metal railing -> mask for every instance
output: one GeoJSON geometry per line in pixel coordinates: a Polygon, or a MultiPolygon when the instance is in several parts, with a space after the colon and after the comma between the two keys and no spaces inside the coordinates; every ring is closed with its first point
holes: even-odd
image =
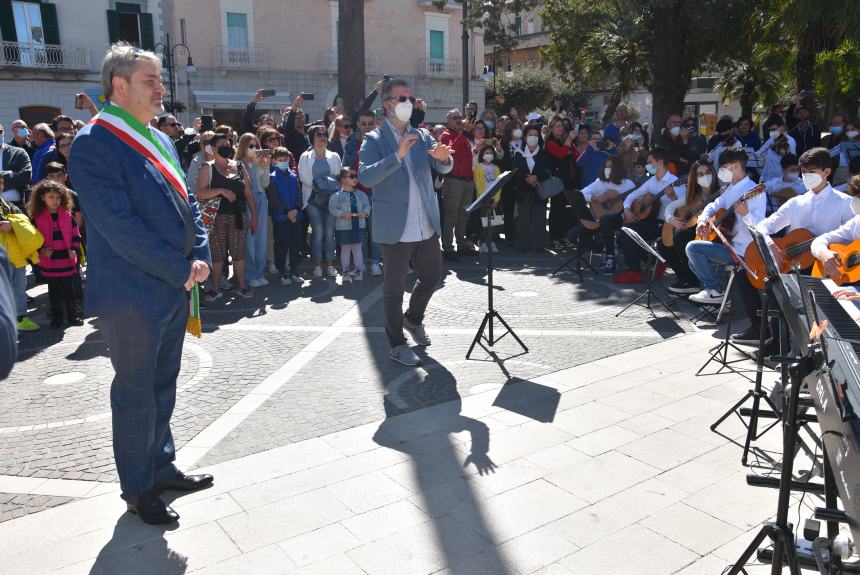
{"type": "Polygon", "coordinates": [[[235,68],[258,69],[264,69],[268,67],[268,49],[262,48],[240,48],[225,46],[217,46],[215,49],[215,58],[216,66],[220,68],[235,68]]]}
{"type": "MultiPolygon", "coordinates": [[[[338,69],[338,55],[336,51],[325,51],[320,53],[320,68],[322,72],[337,73],[338,69]]],[[[370,76],[378,74],[379,70],[379,59],[378,55],[365,53],[365,74],[370,76]]]]}
{"type": "Polygon", "coordinates": [[[420,60],[420,74],[422,77],[441,78],[455,78],[460,76],[462,64],[460,60],[436,58],[426,58],[420,60]]]}
{"type": "Polygon", "coordinates": [[[0,67],[31,68],[82,70],[88,70],[90,66],[90,57],[89,50],[83,47],[35,43],[5,42],[0,42],[0,67]]]}

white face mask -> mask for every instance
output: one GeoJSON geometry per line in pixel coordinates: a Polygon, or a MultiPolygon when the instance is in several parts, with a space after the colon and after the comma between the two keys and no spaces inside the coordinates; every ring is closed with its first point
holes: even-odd
{"type": "Polygon", "coordinates": [[[850,130],[845,133],[846,135],[849,139],[853,139],[860,135],[860,131],[856,130],[850,130]]]}
{"type": "Polygon", "coordinates": [[[494,154],[490,153],[484,153],[483,158],[484,162],[489,163],[493,161],[495,157],[494,154]]]}
{"type": "Polygon", "coordinates": [[[680,135],[681,129],[680,127],[674,127],[670,129],[670,131],[671,135],[676,136],[680,135]]]}
{"type": "Polygon", "coordinates": [[[205,154],[211,156],[215,155],[214,151],[211,146],[207,144],[204,149],[205,154]]]}
{"type": "Polygon", "coordinates": [[[526,141],[527,145],[531,147],[537,146],[539,142],[539,137],[537,136],[527,136],[526,141]]]}
{"type": "Polygon", "coordinates": [[[412,115],[413,106],[411,102],[407,100],[406,102],[399,102],[396,106],[394,111],[397,118],[402,122],[406,122],[410,120],[412,115]]]}
{"type": "Polygon", "coordinates": [[[633,133],[628,136],[629,140],[636,142],[642,140],[643,138],[642,134],[638,133],[633,133]]]}
{"type": "Polygon", "coordinates": [[[697,183],[703,188],[709,188],[712,184],[712,175],[709,173],[697,177],[697,183]]]}
{"type": "Polygon", "coordinates": [[[803,173],[802,176],[803,182],[806,189],[811,191],[819,186],[824,180],[822,176],[817,173],[803,173]]]}
{"type": "Polygon", "coordinates": [[[721,167],[718,172],[718,177],[722,183],[731,183],[733,178],[733,174],[731,170],[726,167],[721,167]]]}
{"type": "Polygon", "coordinates": [[[605,179],[609,180],[611,176],[612,170],[613,169],[606,167],[608,168],[604,168],[604,175],[605,179]]]}
{"type": "Polygon", "coordinates": [[[791,172],[786,174],[786,181],[790,182],[794,182],[798,180],[799,178],[799,174],[795,172],[791,172]]]}
{"type": "Polygon", "coordinates": [[[521,139],[523,134],[523,133],[522,129],[517,128],[512,131],[512,137],[515,139],[521,139]]]}
{"type": "Polygon", "coordinates": [[[780,132],[777,130],[771,130],[770,132],[769,130],[769,135],[770,139],[774,139],[779,136],[780,132]]]}

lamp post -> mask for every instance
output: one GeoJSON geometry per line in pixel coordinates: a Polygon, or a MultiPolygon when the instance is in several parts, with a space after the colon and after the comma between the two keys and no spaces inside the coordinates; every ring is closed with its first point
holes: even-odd
{"type": "Polygon", "coordinates": [[[170,113],[175,114],[176,85],[174,71],[174,51],[178,48],[183,48],[187,55],[187,61],[186,68],[187,72],[195,72],[195,67],[192,60],[189,48],[183,43],[178,43],[172,46],[170,44],[170,35],[166,34],[166,42],[159,42],[154,47],[155,52],[161,51],[163,67],[167,69],[170,94],[170,104],[169,109],[170,113]]]}
{"type": "Polygon", "coordinates": [[[469,65],[468,61],[469,47],[469,35],[467,27],[468,11],[469,0],[463,0],[462,5],[462,76],[463,110],[465,111],[466,105],[469,100],[469,65]]]}

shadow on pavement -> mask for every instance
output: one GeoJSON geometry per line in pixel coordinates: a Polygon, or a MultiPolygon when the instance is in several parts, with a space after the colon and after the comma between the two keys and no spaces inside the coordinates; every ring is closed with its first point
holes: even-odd
{"type": "Polygon", "coordinates": [[[111,538],[103,547],[90,570],[88,575],[111,575],[115,574],[132,575],[181,575],[187,572],[187,558],[171,550],[163,534],[171,528],[144,525],[137,517],[124,512],[118,519],[111,538]]]}

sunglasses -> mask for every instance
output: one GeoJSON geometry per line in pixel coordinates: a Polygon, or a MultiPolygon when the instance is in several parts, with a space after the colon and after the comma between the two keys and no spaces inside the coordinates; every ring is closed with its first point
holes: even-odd
{"type": "Polygon", "coordinates": [[[265,142],[279,142],[282,140],[278,137],[273,136],[273,137],[266,138],[265,142]]]}
{"type": "Polygon", "coordinates": [[[258,145],[254,144],[250,144],[246,147],[249,149],[257,149],[258,147],[258,145]]]}
{"type": "Polygon", "coordinates": [[[414,96],[404,96],[400,95],[402,96],[393,96],[388,99],[389,100],[396,100],[401,103],[403,103],[407,101],[407,100],[414,104],[416,100],[414,96]]]}
{"type": "Polygon", "coordinates": [[[176,128],[181,128],[182,126],[182,124],[178,122],[171,122],[173,123],[168,123],[168,125],[173,127],[176,128]]]}
{"type": "Polygon", "coordinates": [[[373,122],[359,122],[358,125],[360,127],[369,127],[373,126],[373,122]]]}
{"type": "Polygon", "coordinates": [[[347,177],[354,179],[357,178],[357,173],[352,172],[352,173],[347,174],[347,177]]]}

